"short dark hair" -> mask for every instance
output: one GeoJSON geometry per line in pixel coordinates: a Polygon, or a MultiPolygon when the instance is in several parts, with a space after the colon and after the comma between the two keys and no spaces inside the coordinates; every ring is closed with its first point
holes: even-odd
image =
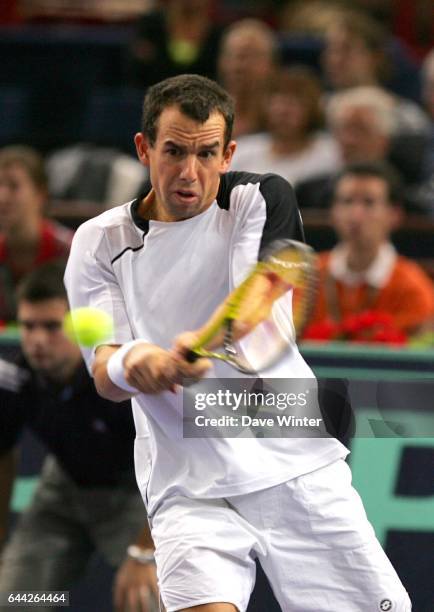
{"type": "Polygon", "coordinates": [[[68,301],[63,279],[65,268],[65,261],[61,260],[58,260],[41,265],[28,274],[20,283],[17,288],[16,295],[17,303],[24,301],[32,303],[36,303],[54,299],[62,299],[68,301]]]}
{"type": "Polygon", "coordinates": [[[388,163],[379,161],[377,162],[359,162],[346,165],[334,178],[331,190],[331,202],[333,202],[335,196],[338,183],[344,178],[348,176],[367,177],[373,177],[378,178],[384,181],[387,187],[388,198],[390,203],[397,205],[401,204],[403,199],[403,187],[401,179],[397,171],[388,163]]]}
{"type": "Polygon", "coordinates": [[[225,137],[224,148],[226,148],[231,138],[234,118],[234,105],[231,96],[217,83],[205,77],[192,74],[185,74],[166,79],[150,87],[147,92],[144,99],[142,121],[142,131],[153,147],[156,141],[158,119],[165,108],[172,106],[178,106],[183,113],[190,118],[201,123],[206,122],[212,112],[216,111],[221,113],[225,121],[225,137]]]}

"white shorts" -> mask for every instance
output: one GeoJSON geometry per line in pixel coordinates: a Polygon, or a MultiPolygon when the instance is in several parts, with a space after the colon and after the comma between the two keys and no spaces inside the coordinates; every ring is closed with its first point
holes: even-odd
{"type": "Polygon", "coordinates": [[[255,579],[255,557],[259,559],[283,612],[407,612],[411,610],[410,600],[396,573],[381,547],[366,516],[360,497],[351,485],[351,472],[345,461],[339,460],[325,467],[269,489],[226,499],[193,499],[177,497],[167,499],[152,518],[152,533],[156,546],[157,569],[162,599],[167,611],[171,612],[210,602],[231,602],[242,612],[246,610],[255,579]]]}

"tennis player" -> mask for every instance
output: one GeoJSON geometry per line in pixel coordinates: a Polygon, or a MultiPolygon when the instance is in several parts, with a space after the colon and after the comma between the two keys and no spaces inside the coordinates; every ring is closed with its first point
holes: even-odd
{"type": "MultiPolygon", "coordinates": [[[[301,220],[291,187],[280,176],[228,172],[236,144],[231,139],[233,108],[230,97],[216,83],[192,74],[168,79],[150,88],[145,98],[142,131],[135,136],[138,158],[150,170],[150,183],[142,198],[110,210],[82,225],[76,233],[65,277],[71,307],[90,306],[102,309],[115,318],[114,336],[104,345],[82,350],[101,396],[118,401],[132,397],[136,431],[135,456],[137,480],[150,516],[162,599],[167,611],[228,612],[245,611],[255,579],[255,557],[261,562],[283,611],[316,612],[372,612],[376,610],[409,611],[412,604],[373,532],[352,482],[345,458],[349,451],[334,438],[182,438],[181,384],[184,379],[234,376],[228,365],[202,359],[188,364],[178,347],[188,345],[186,330],[198,330],[246,275],[265,246],[275,238],[303,239],[301,220]],[[146,460],[148,445],[151,450],[151,462],[146,460]]],[[[290,378],[314,378],[294,343],[284,359],[266,375],[290,378]]]]}

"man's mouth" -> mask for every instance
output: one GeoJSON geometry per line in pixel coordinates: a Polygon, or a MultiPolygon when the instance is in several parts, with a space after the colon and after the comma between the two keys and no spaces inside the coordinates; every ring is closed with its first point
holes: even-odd
{"type": "Polygon", "coordinates": [[[186,202],[191,202],[198,198],[198,194],[195,192],[190,190],[186,190],[182,189],[183,190],[178,190],[175,192],[179,199],[180,199],[186,202]]]}
{"type": "Polygon", "coordinates": [[[30,353],[29,357],[31,360],[38,361],[44,360],[48,357],[47,353],[40,352],[36,352],[31,354],[30,353]]]}

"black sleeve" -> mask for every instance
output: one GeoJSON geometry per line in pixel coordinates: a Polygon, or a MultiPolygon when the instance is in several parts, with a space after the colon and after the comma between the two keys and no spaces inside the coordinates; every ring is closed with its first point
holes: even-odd
{"type": "Polygon", "coordinates": [[[318,400],[324,423],[329,434],[336,438],[347,447],[350,443],[350,439],[354,437],[356,426],[355,416],[352,408],[348,380],[342,379],[322,378],[318,378],[318,400]]]}
{"type": "Polygon", "coordinates": [[[0,388],[0,456],[15,446],[23,428],[25,418],[21,399],[21,394],[2,390],[0,388]]]}
{"type": "Polygon", "coordinates": [[[267,215],[260,246],[260,251],[267,247],[272,241],[282,239],[291,239],[304,242],[305,240],[301,216],[298,207],[294,191],[290,184],[283,178],[277,175],[271,174],[267,174],[262,177],[260,183],[260,191],[266,203],[266,215],[267,215]]]}

